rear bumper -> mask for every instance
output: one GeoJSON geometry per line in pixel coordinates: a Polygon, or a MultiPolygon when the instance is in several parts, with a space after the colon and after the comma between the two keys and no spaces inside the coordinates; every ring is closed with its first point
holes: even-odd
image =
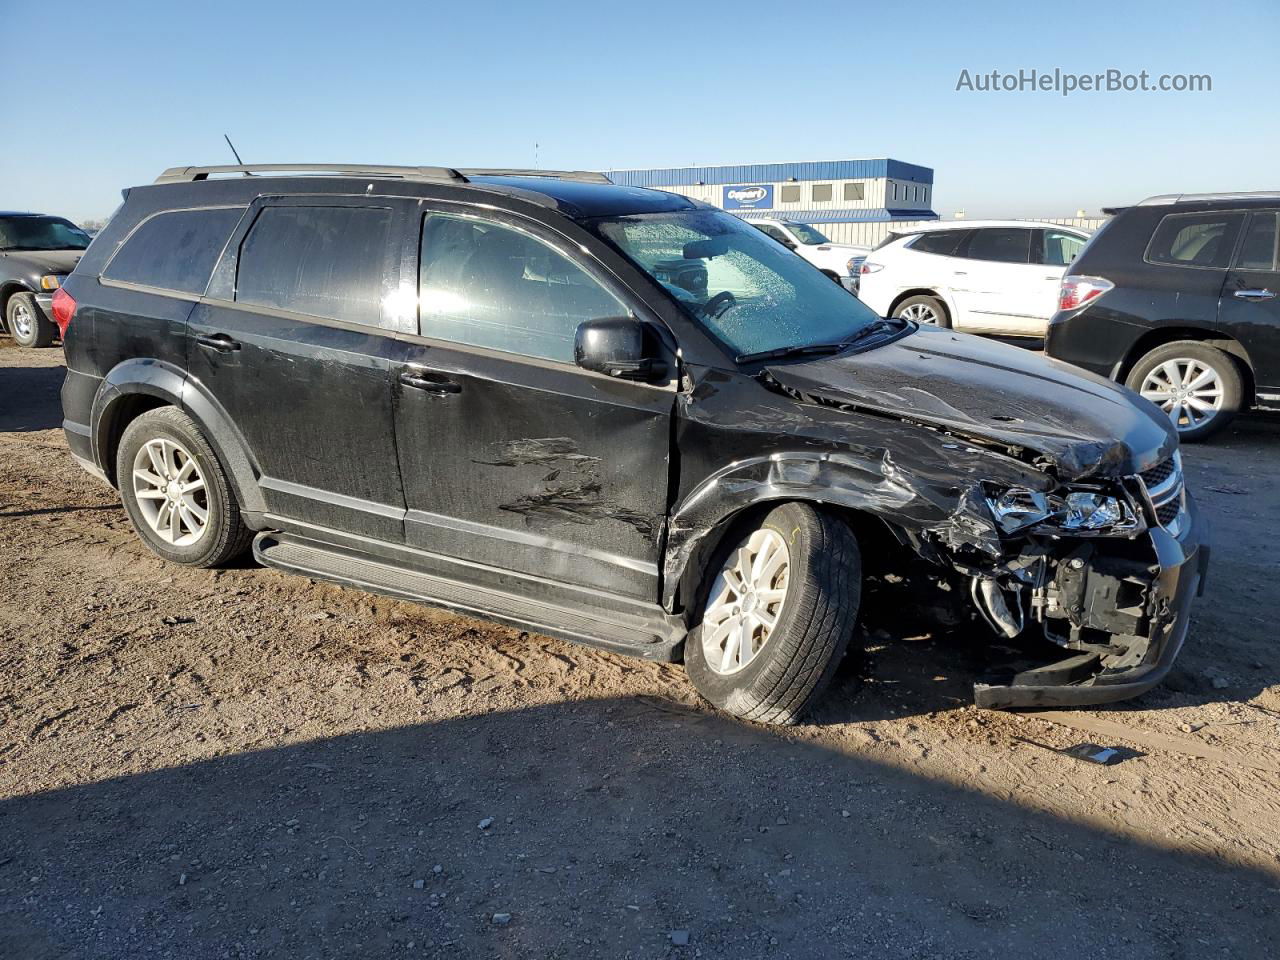
{"type": "Polygon", "coordinates": [[[1007,685],[974,684],[975,704],[992,709],[1079,706],[1114,702],[1140,695],[1160,683],[1170,671],[1187,638],[1192,604],[1203,589],[1210,556],[1206,526],[1189,493],[1183,525],[1176,537],[1160,527],[1149,531],[1158,569],[1153,579],[1153,606],[1156,611],[1141,663],[1122,669],[1106,668],[1098,658],[1076,656],[1056,665],[1017,676],[1007,685]],[[1064,682],[1037,682],[1056,671],[1064,682]],[[1092,668],[1096,671],[1079,680],[1080,674],[1092,668]]]}

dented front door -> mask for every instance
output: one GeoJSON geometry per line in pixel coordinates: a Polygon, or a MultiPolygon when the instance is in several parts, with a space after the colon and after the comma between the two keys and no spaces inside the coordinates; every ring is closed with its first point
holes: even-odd
{"type": "Polygon", "coordinates": [[[392,378],[397,447],[406,500],[405,536],[410,546],[513,573],[512,590],[536,590],[538,578],[649,601],[659,598],[658,571],[667,500],[674,384],[644,384],[616,380],[582,370],[572,362],[572,334],[580,320],[622,313],[621,293],[587,263],[574,258],[555,234],[523,221],[428,213],[423,225],[420,282],[420,336],[404,338],[392,378]]]}

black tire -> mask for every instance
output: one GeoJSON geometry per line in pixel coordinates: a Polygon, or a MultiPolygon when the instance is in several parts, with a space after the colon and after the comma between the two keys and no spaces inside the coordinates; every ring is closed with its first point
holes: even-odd
{"type": "Polygon", "coordinates": [[[925,295],[915,295],[907,298],[898,304],[894,310],[894,317],[914,320],[923,324],[945,329],[950,328],[951,324],[945,305],[936,297],[925,295]],[[913,307],[922,308],[937,319],[930,321],[924,320],[916,316],[904,316],[913,307]]]}
{"type": "Polygon", "coordinates": [[[169,561],[195,567],[215,567],[226,563],[242,553],[251,541],[253,534],[243,523],[238,503],[218,458],[194,421],[176,407],[163,407],[143,413],[127,426],[119,443],[116,460],[116,478],[123,504],[140,538],[155,553],[169,561]],[[186,545],[167,542],[150,526],[136,495],[133,475],[135,459],[147,444],[154,440],[167,440],[178,445],[194,461],[205,484],[203,508],[208,512],[205,530],[194,542],[186,545]]]}
{"type": "Polygon", "coordinates": [[[30,348],[40,348],[52,345],[58,334],[57,327],[44,313],[36,301],[34,295],[29,293],[17,293],[11,296],[6,307],[6,328],[17,345],[30,348]]]}
{"type": "MultiPolygon", "coordinates": [[[[1126,378],[1126,386],[1141,394],[1149,376],[1166,364],[1192,361],[1212,370],[1217,377],[1221,393],[1221,406],[1205,420],[1193,426],[1187,418],[1179,418],[1186,423],[1174,422],[1181,442],[1190,443],[1202,441],[1217,433],[1228,425],[1244,405],[1244,384],[1238,362],[1225,352],[1200,341],[1184,340],[1171,342],[1155,348],[1143,356],[1133,367],[1126,378]]],[[[1159,398],[1150,398],[1159,405],[1159,398]]]]}
{"type": "Polygon", "coordinates": [[[789,554],[788,582],[775,627],[753,658],[735,673],[720,673],[709,664],[703,642],[703,624],[699,621],[685,642],[685,667],[697,691],[714,706],[747,720],[773,724],[795,724],[817,702],[834,675],[854,633],[860,603],[861,581],[860,551],[852,530],[840,519],[801,503],[788,503],[772,509],[760,522],[747,525],[729,536],[708,567],[696,609],[704,610],[712,585],[737,547],[757,530],[768,529],[782,536],[789,554]]]}

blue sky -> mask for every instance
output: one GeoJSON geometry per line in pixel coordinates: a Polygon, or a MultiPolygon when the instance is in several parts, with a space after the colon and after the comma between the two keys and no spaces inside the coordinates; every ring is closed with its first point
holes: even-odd
{"type": "Polygon", "coordinates": [[[936,169],[935,209],[945,216],[1060,216],[1162,192],[1280,188],[1280,125],[1275,104],[1280,81],[1280,4],[1273,0],[1202,2],[1013,2],[803,3],[719,2],[446,4],[329,2],[200,4],[0,1],[0,33],[33,38],[19,70],[6,70],[0,93],[12,122],[0,154],[0,208],[38,209],[82,219],[108,215],[124,186],[149,181],[168,165],[231,162],[220,135],[229,132],[247,161],[335,161],[510,166],[533,165],[548,167],[607,168],[888,156],[936,169]],[[958,93],[959,73],[1056,68],[1078,73],[1101,71],[1210,74],[1211,93],[958,93]]]}

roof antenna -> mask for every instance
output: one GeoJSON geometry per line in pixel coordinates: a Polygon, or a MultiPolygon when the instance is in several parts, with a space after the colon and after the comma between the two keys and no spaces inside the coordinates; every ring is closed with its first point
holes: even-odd
{"type": "MultiPolygon", "coordinates": [[[[235,157],[238,165],[244,166],[243,161],[228,135],[224,133],[224,140],[226,140],[228,146],[235,157]]],[[[245,170],[244,176],[252,176],[252,174],[245,170]]]]}

